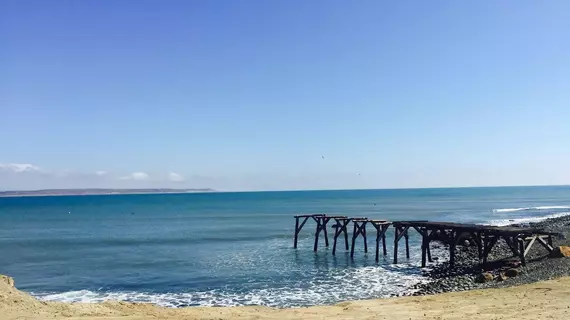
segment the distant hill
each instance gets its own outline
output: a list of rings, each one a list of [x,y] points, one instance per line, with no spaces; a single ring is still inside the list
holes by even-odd
[[[44,196],[67,195],[101,195],[124,194],[157,194],[180,193],[214,192],[216,190],[210,188],[194,189],[166,189],[162,188],[146,189],[113,189],[91,188],[86,189],[46,189],[40,190],[18,191],[0,191],[0,197],[25,196]]]

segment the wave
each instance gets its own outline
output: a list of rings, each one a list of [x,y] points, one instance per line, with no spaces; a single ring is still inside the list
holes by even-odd
[[[407,293],[412,285],[426,281],[417,267],[413,266],[385,267],[369,267],[356,268],[335,270],[326,280],[294,283],[272,287],[262,287],[246,289],[235,289],[224,288],[201,291],[173,293],[165,293],[130,291],[93,291],[89,290],[71,291],[59,293],[30,293],[41,300],[48,301],[95,303],[112,300],[147,303],[151,303],[166,307],[213,306],[229,306],[262,305],[273,307],[299,307],[313,305],[327,304],[350,300],[378,298]]]
[[[495,209],[492,210],[493,212],[498,213],[516,212],[520,211],[539,210],[552,210],[563,209],[570,210],[570,206],[539,206],[535,207],[531,207],[515,208]]]
[[[488,225],[503,226],[514,224],[523,224],[534,223],[550,219],[563,217],[570,216],[570,212],[559,212],[548,215],[539,217],[528,217],[520,218],[506,219],[492,220],[484,223]]]

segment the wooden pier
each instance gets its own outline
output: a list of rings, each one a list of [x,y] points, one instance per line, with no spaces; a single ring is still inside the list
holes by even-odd
[[[381,242],[383,247],[383,254],[387,256],[386,239],[386,232],[391,224],[391,222],[383,220],[371,220],[365,217],[357,218],[350,218],[346,216],[329,216],[322,214],[314,214],[310,215],[300,215],[294,216],[295,220],[294,243],[294,248],[298,247],[298,236],[308,220],[311,219],[316,222],[313,250],[316,252],[318,248],[318,240],[322,231],[324,234],[326,247],[329,247],[328,235],[326,229],[327,224],[331,219],[335,222],[332,226],[335,231],[333,241],[333,247],[332,254],[336,256],[338,238],[344,234],[345,249],[350,251],[350,256],[353,257],[357,239],[360,235],[363,239],[364,252],[368,253],[368,248],[366,228],[366,224],[370,224],[376,229],[376,241],[375,260],[379,261],[379,248]],[[353,223],[353,229],[351,245],[349,245],[348,234],[348,227],[351,222]]]
[[[315,214],[311,215],[301,215],[295,216],[296,221],[295,228],[294,244],[294,248],[297,248],[298,240],[298,235],[309,218],[311,218],[317,223],[316,227],[314,243],[314,251],[317,251],[318,243],[319,239],[319,235],[321,231],[324,233],[325,241],[326,246],[328,247],[329,243],[327,231],[326,227],[331,218],[323,214]],[[300,219],[304,220],[299,224]]]
[[[386,239],[386,233],[391,225],[394,229],[394,248],[393,263],[398,264],[398,252],[399,242],[403,238],[405,242],[406,258],[410,259],[409,234],[410,229],[417,231],[421,237],[421,245],[422,267],[426,267],[427,261],[432,262],[430,243],[434,241],[439,241],[449,245],[449,261],[450,267],[454,267],[456,249],[457,245],[464,243],[476,245],[478,249],[478,256],[480,264],[486,264],[489,254],[497,242],[502,239],[512,251],[513,255],[519,258],[522,264],[526,265],[526,256],[534,244],[538,243],[549,252],[553,252],[552,237],[555,233],[547,232],[541,229],[505,226],[506,227],[445,222],[421,221],[401,221],[391,222],[384,220],[373,220],[365,217],[353,218],[345,216],[330,216],[321,214],[295,216],[296,221],[294,239],[294,248],[297,248],[298,236],[308,219],[314,220],[316,225],[313,250],[317,251],[320,232],[324,234],[326,247],[330,246],[327,231],[327,225],[330,220],[334,220],[334,234],[332,255],[336,254],[338,238],[343,235],[345,244],[345,249],[350,251],[350,257],[353,258],[358,237],[363,237],[364,253],[368,252],[367,234],[366,225],[372,225],[376,231],[376,239],[375,260],[379,261],[380,242],[382,243],[383,255],[387,256]],[[349,247],[348,234],[348,227],[351,222],[353,224],[352,241]]]

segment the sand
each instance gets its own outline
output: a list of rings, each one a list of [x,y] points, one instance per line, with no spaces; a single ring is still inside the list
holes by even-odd
[[[177,309],[163,308],[152,305],[121,302],[107,302],[97,304],[42,302],[16,289],[11,278],[0,275],[0,319],[69,319],[85,320],[178,319],[321,319],[329,318],[344,319],[487,319],[570,319],[570,277],[507,288],[468,291],[418,297],[408,297],[345,302],[330,306],[320,306],[292,309],[274,309],[265,307],[183,308]]]

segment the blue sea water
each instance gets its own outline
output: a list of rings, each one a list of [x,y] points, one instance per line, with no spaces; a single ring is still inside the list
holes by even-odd
[[[334,257],[322,242],[316,255],[312,250],[314,224],[308,223],[301,234],[299,249],[293,250],[294,214],[324,213],[392,220],[428,220],[504,224],[512,222],[528,222],[570,213],[570,187],[551,187],[527,187],[379,190],[269,192],[33,197],[0,198],[0,272],[14,277],[19,288],[47,300],[94,302],[112,299],[155,303],[171,307],[186,306],[266,305],[280,307],[325,304],[346,300],[381,297],[405,292],[410,285],[422,281],[418,258],[418,237],[412,233],[412,258],[397,265],[391,265],[392,233],[388,234],[390,255],[376,264],[372,251],[364,255],[362,244],[358,242],[354,259],[350,259],[343,247]]]

